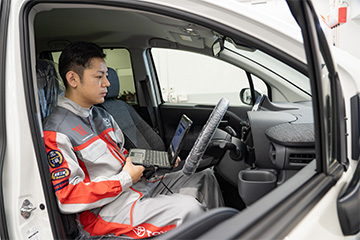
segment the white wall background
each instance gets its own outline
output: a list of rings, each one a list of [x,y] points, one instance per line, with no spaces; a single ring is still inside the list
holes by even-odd
[[[337,40],[335,43],[337,47],[346,51],[352,55],[360,59],[360,47],[359,43],[360,39],[360,0],[348,0],[344,1],[335,1],[340,3],[343,6],[347,6],[347,22],[339,26],[338,28],[331,30],[327,27],[327,35],[330,40]],[[314,6],[318,13],[324,16],[330,12],[332,5],[334,1],[324,0],[317,0],[313,2]]]
[[[347,7],[347,22],[334,29],[330,29],[324,22],[322,25],[330,44],[331,44],[343,50],[360,59],[360,0],[312,0],[313,5],[319,16],[320,21],[322,16],[326,17],[335,6],[342,6]],[[277,14],[275,15],[282,18],[287,22],[291,17],[287,6],[285,0],[238,0],[238,1],[268,13]]]

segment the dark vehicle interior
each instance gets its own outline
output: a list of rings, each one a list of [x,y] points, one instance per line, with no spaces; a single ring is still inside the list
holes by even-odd
[[[171,104],[162,94],[152,49],[156,48],[178,50],[200,54],[226,62],[245,71],[249,85],[236,90],[241,105],[230,104],[214,132],[213,136],[203,156],[197,171],[209,168],[213,169],[221,187],[227,209],[219,212],[223,213],[221,219],[204,216],[197,223],[209,219],[203,227],[220,222],[247,208],[258,200],[284,183],[315,159],[315,136],[311,92],[303,89],[293,81],[275,70],[269,71],[270,65],[262,69],[256,58],[250,59],[252,54],[260,51],[293,69],[303,79],[309,81],[304,65],[296,61],[284,63],[288,56],[282,54],[267,54],[273,52],[254,40],[245,44],[241,36],[226,28],[222,29],[218,23],[179,14],[175,14],[157,9],[139,9],[113,6],[70,4],[35,4],[34,14],[29,16],[34,28],[29,31],[34,37],[35,53],[38,63],[32,65],[32,69],[38,68],[44,61],[54,67],[51,71],[52,76],[56,76],[58,55],[68,43],[78,41],[88,41],[93,42],[110,51],[117,49],[126,49],[130,55],[132,81],[134,93],[121,90],[122,84],[116,72],[108,74],[112,83],[105,103],[102,107],[108,110],[115,118],[127,137],[127,148],[137,147],[142,148],[165,150],[183,113],[194,121],[180,155],[185,161],[216,104],[194,102]],[[40,99],[36,111],[53,108],[56,104],[56,95],[61,93],[62,86],[61,79],[56,85],[49,82],[54,80],[46,77],[40,80],[38,75],[37,86]],[[259,93],[252,82],[255,77],[261,80],[266,87],[266,93]],[[238,54],[225,45],[229,42],[249,56]],[[64,231],[71,231],[66,222],[71,220],[63,219]],[[218,102],[221,97],[214,97],[213,102]],[[198,226],[198,234],[205,230]],[[44,119],[50,111],[41,115]],[[192,229],[189,223],[184,228]],[[175,170],[181,170],[182,164]]]

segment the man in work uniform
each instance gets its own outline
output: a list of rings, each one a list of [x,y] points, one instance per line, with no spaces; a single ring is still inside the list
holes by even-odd
[[[145,167],[132,164],[131,160],[127,155],[127,151],[124,147],[124,135],[110,114],[104,110],[93,105],[104,102],[104,98],[110,85],[107,76],[107,66],[104,60],[105,55],[100,47],[92,43],[82,42],[71,43],[62,53],[59,62],[59,71],[66,87],[65,96],[59,98],[58,105],[44,123],[44,136],[52,180],[61,213],[77,213],[84,230],[92,236],[111,234],[140,238],[156,235],[167,231],[211,208],[222,206],[223,201],[219,187],[213,174],[209,169],[195,174],[190,177],[184,176],[181,171],[166,174],[156,181],[150,182],[142,177]]]

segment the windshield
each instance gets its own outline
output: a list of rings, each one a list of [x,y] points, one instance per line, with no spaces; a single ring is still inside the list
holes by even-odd
[[[279,90],[283,96],[289,95],[285,99],[291,102],[302,100],[311,100],[311,87],[309,78],[290,66],[257,49],[252,49],[241,47],[237,47],[231,41],[225,41],[225,55],[236,55],[236,59],[240,65],[242,65],[255,75],[260,78],[268,84]],[[300,96],[300,99],[292,99],[290,95],[291,92],[295,92]],[[234,56],[232,58],[234,62]]]

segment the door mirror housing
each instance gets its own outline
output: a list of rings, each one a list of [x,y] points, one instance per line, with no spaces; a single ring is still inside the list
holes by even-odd
[[[253,105],[253,101],[254,103],[255,101],[261,94],[259,92],[255,91],[254,90],[255,95],[254,98],[254,102],[252,98],[251,89],[249,88],[245,88],[241,90],[239,95],[240,97],[241,102],[247,105]]]

